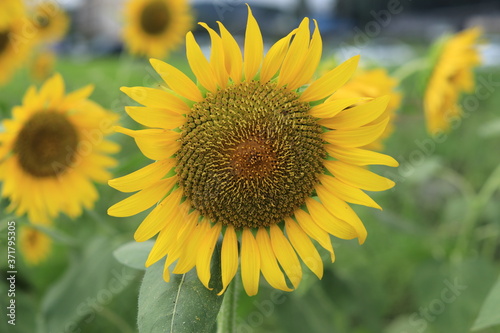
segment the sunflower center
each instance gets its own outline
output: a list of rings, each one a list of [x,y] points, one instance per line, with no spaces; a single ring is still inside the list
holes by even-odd
[[[36,112],[24,125],[17,137],[14,147],[14,151],[19,154],[19,163],[23,170],[35,177],[54,177],[60,174],[70,167],[75,157],[75,153],[78,142],[78,134],[75,128],[63,114],[52,111]]]
[[[184,194],[190,201],[193,207],[215,222],[232,225],[238,228],[268,226],[279,222],[294,213],[312,193],[317,182],[317,175],[322,172],[325,153],[320,135],[321,129],[314,119],[308,115],[309,104],[300,102],[296,93],[279,88],[274,84],[254,81],[231,86],[214,94],[209,93],[203,101],[194,105],[182,130],[181,147],[177,155],[177,171]]]
[[[9,43],[9,38],[10,32],[8,31],[1,31],[0,34],[0,54],[4,52],[7,48]]]
[[[43,29],[47,28],[50,24],[51,23],[49,18],[47,15],[43,14],[39,14],[35,16],[35,22],[37,26],[39,29]]]
[[[154,1],[147,4],[143,9],[140,18],[140,24],[143,30],[148,34],[155,35],[163,33],[167,28],[169,24],[170,18],[170,13],[167,5],[162,1]]]

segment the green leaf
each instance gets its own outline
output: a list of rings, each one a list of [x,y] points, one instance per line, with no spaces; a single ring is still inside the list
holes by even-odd
[[[150,252],[154,244],[154,241],[137,242],[133,241],[125,244],[121,246],[113,252],[114,257],[121,263],[129,267],[136,269],[146,270],[145,263]]]
[[[114,258],[111,251],[119,245],[119,240],[105,237],[97,237],[87,243],[82,252],[74,255],[69,267],[62,277],[49,289],[42,301],[40,317],[40,332],[68,332],[79,331],[92,322],[96,316],[108,306],[114,297],[124,290],[126,286],[137,277],[137,272],[121,265]]]
[[[476,320],[471,329],[474,330],[478,330],[486,328],[493,326],[500,325],[500,311],[499,313],[500,305],[500,275],[492,289],[490,291],[485,301],[482,306],[477,319]]]
[[[172,274],[170,282],[165,282],[162,276],[164,264],[163,259],[147,269],[141,287],[139,297],[138,326],[140,333],[150,333],[165,332],[176,333],[209,332],[213,329],[224,296],[217,296],[217,292],[221,289],[220,256],[220,251],[217,247],[212,260],[210,285],[214,290],[207,290],[199,280],[194,269],[183,275]]]

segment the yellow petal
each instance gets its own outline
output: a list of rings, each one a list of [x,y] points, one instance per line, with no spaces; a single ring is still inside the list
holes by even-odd
[[[324,206],[324,205],[312,198],[308,198],[306,201],[306,205],[308,209],[310,215],[314,222],[324,230],[330,234],[342,239],[352,239],[357,237],[357,233],[352,226],[336,217],[331,214]]]
[[[325,249],[330,252],[331,256],[332,262],[334,261],[334,253],[330,238],[327,232],[318,226],[312,219],[310,215],[301,209],[297,209],[294,213],[297,221],[300,226],[306,233],[310,237],[318,242]]]
[[[192,101],[199,102],[203,100],[203,96],[194,82],[187,76],[181,71],[169,64],[159,60],[155,59],[150,59],[151,64],[155,70],[162,78],[169,87],[176,93],[183,97]]]
[[[288,51],[291,38],[296,34],[296,28],[294,30],[285,37],[284,37],[274,44],[269,50],[264,58],[264,59],[260,75],[260,81],[265,82],[270,81],[280,68],[286,55]]]
[[[159,232],[165,225],[169,220],[175,213],[179,208],[180,200],[182,196],[182,191],[178,188],[171,193],[157,205],[143,221],[139,226],[136,231],[134,235],[134,239],[139,242],[141,242],[149,239]]]
[[[166,109],[162,109],[147,107],[124,107],[128,115],[137,122],[148,127],[169,129],[173,129],[177,128],[181,126],[186,123],[186,118],[182,115],[178,113],[172,112]]]
[[[327,119],[321,119],[318,123],[323,126],[333,129],[340,129],[357,128],[365,125],[375,120],[383,114],[390,100],[390,96],[386,95],[375,99],[367,103],[361,104],[343,111],[331,118]]]
[[[151,186],[149,186],[112,206],[108,210],[108,215],[119,217],[131,216],[150,208],[169,192],[177,180],[177,176],[159,181]]]
[[[225,58],[223,46],[221,37],[212,29],[208,25],[204,23],[198,23],[202,26],[209,32],[211,40],[211,53],[210,64],[217,78],[217,83],[219,87],[224,88],[226,87],[228,83],[229,75],[225,66]]]
[[[173,159],[165,159],[151,164],[125,176],[109,180],[108,184],[112,187],[122,192],[134,192],[149,186],[155,183],[165,176],[174,166],[177,160]]]
[[[351,165],[338,161],[325,161],[324,164],[327,169],[336,177],[342,181],[354,187],[370,191],[383,191],[392,188],[395,184],[393,181],[378,175],[364,168]]]
[[[333,177],[326,175],[321,175],[319,178],[321,183],[325,186],[327,190],[331,192],[339,198],[347,202],[366,206],[376,208],[382,210],[382,208],[371,198],[368,195],[358,188],[353,187]]]
[[[300,226],[295,223],[291,218],[286,218],[285,223],[286,231],[290,242],[302,260],[311,271],[320,279],[322,278],[323,274],[323,263],[321,258],[319,254],[314,245],[310,239]]]
[[[252,80],[257,73],[262,61],[263,55],[263,41],[261,32],[257,22],[253,16],[252,12],[249,5],[247,3],[248,11],[248,16],[247,23],[244,46],[244,69],[245,79],[248,81]]]
[[[231,79],[235,82],[240,82],[242,77],[242,72],[243,64],[241,51],[238,44],[234,38],[227,30],[221,22],[217,22],[219,26],[222,41],[224,50],[224,57],[227,71],[230,75]]]
[[[373,125],[369,125],[358,128],[352,129],[332,130],[322,134],[324,140],[332,144],[339,146],[352,148],[357,147],[365,146],[371,143],[381,136],[385,129],[390,119],[387,117],[380,122]]]
[[[148,107],[164,109],[177,113],[182,114],[186,114],[190,112],[190,108],[188,106],[183,100],[176,96],[166,91],[152,88],[142,87],[121,87],[120,90],[126,94],[131,98],[137,102],[143,105]]]
[[[87,99],[92,93],[94,90],[94,85],[91,84],[67,94],[61,103],[61,109],[71,108],[74,104],[79,102],[79,101]]]
[[[304,102],[310,102],[320,100],[331,95],[338,89],[344,85],[352,76],[356,69],[359,61],[359,56],[354,56],[312,83],[300,96],[300,100]]]
[[[32,103],[36,99],[37,95],[37,90],[35,86],[30,86],[26,92],[24,96],[22,101],[23,105],[28,105]],[[76,91],[72,93],[70,94],[75,94],[76,92]]]
[[[196,264],[196,259],[198,252],[198,248],[200,247],[200,243],[203,238],[209,232],[210,228],[210,222],[202,220],[196,227],[193,232],[187,245],[184,249],[184,252],[177,263],[173,271],[174,274],[184,274],[190,271]]]
[[[310,37],[309,20],[306,16],[302,21],[297,30],[297,32],[289,48],[282,65],[278,79],[278,86],[283,86],[291,83],[293,79],[297,76],[302,69],[303,64],[306,58],[309,46]]]
[[[399,164],[395,159],[388,155],[382,154],[380,153],[359,148],[351,148],[341,147],[330,144],[326,144],[324,147],[328,154],[333,157],[337,159],[351,164],[364,166],[365,165],[385,165],[395,167],[397,167]]]
[[[215,92],[217,89],[217,83],[215,77],[216,77],[209,63],[203,54],[201,49],[195,40],[192,32],[188,32],[186,36],[186,55],[190,66],[194,74],[195,74],[201,85],[211,92]]]
[[[333,100],[322,103],[313,107],[309,110],[309,114],[315,117],[320,118],[329,118],[333,117],[342,111],[346,108],[357,103],[362,99],[358,98],[347,98],[345,99]]]
[[[270,226],[270,231],[272,247],[277,258],[281,266],[285,272],[295,288],[297,288],[302,278],[302,269],[298,258],[295,252],[289,242],[283,234],[280,228],[275,224]]]
[[[165,264],[164,267],[163,274],[162,276],[165,282],[169,282],[170,281],[170,277],[169,266]]]
[[[219,296],[223,294],[234,277],[237,271],[238,267],[238,243],[236,234],[233,225],[228,225],[225,232],[223,239],[221,251],[221,272],[223,288],[218,294]]]
[[[356,230],[357,236],[360,244],[363,244],[367,236],[367,232],[365,227],[362,222],[357,215],[347,203],[342,200],[338,198],[332,193],[327,190],[323,185],[317,185],[315,189],[321,201],[331,214],[348,223]]]
[[[222,225],[219,221],[219,223],[212,227],[201,241],[196,260],[196,268],[198,277],[204,286],[208,289],[213,290],[209,287],[210,277],[211,277],[210,268],[211,259],[216,245],[217,239],[221,231]]]
[[[186,247],[193,232],[197,224],[199,214],[193,214],[187,215],[187,211],[185,214],[179,214],[176,218],[176,225],[171,228],[168,232],[172,233],[172,237],[170,239],[170,246],[167,247],[168,254],[167,259],[165,265],[169,266],[180,258],[183,253],[184,248]]]
[[[302,68],[287,86],[288,89],[293,90],[302,86],[306,84],[310,81],[316,70],[321,58],[322,52],[322,41],[317,22],[318,21],[314,20],[315,28],[309,48],[303,63]]]
[[[65,86],[64,81],[62,77],[59,73],[56,73],[44,83],[40,90],[40,95],[48,104],[43,106],[49,108],[58,107],[62,100],[65,93]]]
[[[283,273],[278,265],[267,230],[263,227],[258,229],[256,239],[259,249],[262,274],[271,286],[277,289],[285,291],[289,291],[293,290],[287,286]]]
[[[180,142],[177,140],[181,137],[179,133],[169,130],[155,129],[139,130],[135,131],[118,126],[116,126],[114,131],[134,137],[136,144],[145,156],[153,160],[162,160],[170,157],[178,151],[180,147]]]
[[[256,295],[258,291],[261,264],[260,261],[260,254],[258,246],[256,241],[250,229],[244,228],[242,235],[241,256],[241,271],[243,286],[248,296],[252,296]]]

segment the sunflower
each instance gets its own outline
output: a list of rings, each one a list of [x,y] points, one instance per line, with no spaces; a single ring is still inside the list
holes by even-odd
[[[39,264],[47,259],[51,251],[52,246],[52,242],[51,238],[44,233],[34,228],[27,226],[23,226],[20,231],[19,247],[22,254],[28,264],[35,265]]]
[[[25,22],[23,16],[11,16],[6,20],[0,21],[0,86],[6,83],[18,68],[22,66],[30,52],[34,43],[34,39],[24,37]],[[0,13],[3,9],[0,5]]]
[[[297,288],[303,275],[299,258],[321,279],[323,272],[323,263],[311,239],[317,242],[331,254],[332,263],[335,258],[330,235],[345,239],[358,238],[362,244],[368,234],[365,227],[347,202],[380,208],[363,190],[380,191],[393,187],[393,182],[367,170],[361,166],[372,164],[396,166],[397,162],[389,156],[359,148],[372,142],[382,134],[388,122],[388,117],[368,126],[383,113],[389,101],[388,97],[377,98],[368,103],[345,109],[358,102],[359,98],[332,100],[331,95],[349,79],[357,67],[358,57],[352,58],[313,82],[305,89],[299,89],[310,81],[321,58],[322,42],[317,25],[311,37],[308,18],[303,19],[299,27],[273,45],[264,58],[262,35],[249,7],[243,55],[236,41],[220,22],[220,35],[205,24],[199,23],[210,33],[212,44],[210,61],[206,60],[191,31],[186,37],[187,60],[200,85],[198,85],[173,66],[155,59],[150,62],[171,90],[140,87],[122,88],[125,93],[145,107],[127,107],[126,112],[135,120],[151,129],[133,130],[117,127],[117,131],[133,137],[145,156],[156,161],[130,174],[110,181],[111,186],[123,192],[138,192],[109,208],[108,214],[120,217],[131,216],[147,209],[158,203],[140,225],[134,236],[137,241],[144,241],[159,234],[146,262],[147,267],[166,256],[163,280],[170,281],[169,265],[177,261],[173,274],[183,274],[195,267],[200,281],[209,289],[211,258],[218,239],[222,233],[221,258],[222,294],[236,274],[240,261],[243,286],[248,296],[257,294],[261,272],[272,287],[287,291]],[[286,283],[285,274],[292,285]]]
[[[389,116],[390,120],[385,130],[379,138],[368,145],[365,148],[378,151],[383,150],[383,141],[389,137],[394,130],[394,121],[396,117],[396,112],[400,106],[402,95],[394,90],[399,84],[398,80],[389,76],[385,69],[379,68],[380,69],[362,70],[358,70],[350,81],[338,90],[332,97],[333,99],[356,98],[362,98],[364,97],[375,98],[386,95],[390,95],[390,100],[385,112],[371,123],[374,124]]]
[[[36,5],[33,9],[30,18],[31,22],[36,30],[37,37],[38,41],[45,42],[56,42],[62,39],[66,35],[69,25],[69,18],[62,8],[60,8],[54,1],[45,1]]]
[[[475,85],[473,69],[481,63],[481,59],[477,46],[482,31],[478,28],[472,28],[463,31],[446,40],[442,46],[428,82],[424,98],[424,107],[427,125],[429,133],[434,134],[440,131],[445,131],[449,130],[449,123],[452,118],[461,117],[461,110],[458,102],[460,95],[464,92],[472,92]]]
[[[125,17],[126,23],[124,29],[124,40],[130,52],[134,54],[159,58],[163,58],[170,52],[182,44],[185,35],[191,27],[193,19],[190,12],[190,7],[186,0],[129,0],[126,7]]]
[[[25,8],[22,0],[2,0],[0,3],[0,27],[4,27],[2,26],[14,18],[23,17]]]
[[[105,140],[104,136],[109,133],[117,117],[88,99],[94,87],[88,86],[66,95],[63,78],[58,73],[45,82],[38,93],[35,87],[30,87],[24,97],[22,106],[13,107],[13,118],[4,120],[2,125],[6,132],[0,133],[0,181],[3,182],[2,196],[10,199],[9,211],[13,211],[20,216],[27,212],[30,221],[34,223],[47,223],[61,211],[74,218],[81,214],[82,206],[90,209],[99,195],[91,181],[105,182],[112,177],[104,168],[114,166],[116,161],[105,154],[118,151],[118,147],[115,143]]]
[[[56,56],[54,52],[46,50],[39,53],[35,56],[32,62],[30,67],[30,71],[31,77],[37,81],[43,81],[53,74],[54,70],[54,65],[56,61]]]

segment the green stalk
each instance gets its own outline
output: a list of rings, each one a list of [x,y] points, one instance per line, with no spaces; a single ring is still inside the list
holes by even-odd
[[[500,166],[499,164],[486,181],[481,189],[471,202],[467,213],[465,217],[454,249],[452,253],[452,258],[456,260],[461,260],[468,251],[470,240],[470,235],[473,231],[480,216],[493,195],[500,187]]]
[[[224,294],[224,299],[219,313],[217,319],[217,333],[232,333],[236,332],[237,303],[238,299],[239,292],[241,280],[238,271],[236,275],[229,285]]]

